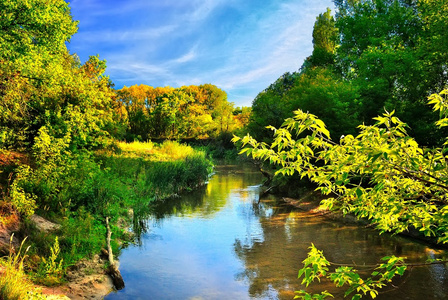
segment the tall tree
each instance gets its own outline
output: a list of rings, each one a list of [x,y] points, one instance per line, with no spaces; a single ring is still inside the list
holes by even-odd
[[[312,55],[308,59],[311,66],[323,66],[332,65],[334,62],[334,56],[336,47],[338,40],[338,31],[335,25],[335,21],[331,13],[331,11],[328,7],[326,12],[319,15],[316,19],[313,30],[313,51]]]
[[[426,97],[433,91],[434,87],[446,84],[447,75],[443,68],[443,59],[435,53],[446,51],[448,45],[437,44],[443,48],[436,50],[429,46],[426,40],[432,40],[434,35],[424,28],[432,28],[433,32],[443,32],[439,24],[435,23],[429,12],[427,20],[422,15],[422,6],[425,1],[401,0],[370,0],[353,2],[347,1],[334,1],[338,9],[336,25],[340,31],[340,45],[337,49],[337,65],[341,73],[346,79],[353,80],[360,88],[362,102],[361,109],[362,120],[367,123],[385,108],[390,110],[396,109],[398,115],[402,118],[411,126],[412,133],[422,144],[429,144],[443,137],[432,124],[434,117],[425,103]],[[426,1],[428,10],[434,12],[436,4]]]

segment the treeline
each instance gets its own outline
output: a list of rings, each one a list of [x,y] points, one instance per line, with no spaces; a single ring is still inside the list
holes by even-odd
[[[372,124],[372,118],[386,111],[395,110],[397,116],[410,126],[409,132],[422,145],[437,145],[442,142],[446,129],[439,129],[434,126],[436,119],[426,101],[428,96],[443,89],[448,83],[448,6],[445,1],[431,0],[384,0],[354,1],[335,0],[336,12],[333,17],[329,9],[317,17],[313,32],[313,51],[297,72],[285,74],[258,95],[253,102],[252,111],[249,127],[250,134],[259,140],[271,140],[271,132],[264,126],[271,125],[279,127],[286,118],[293,116],[293,111],[299,109],[315,114],[325,122],[330,130],[333,139],[338,140],[340,136],[356,132],[356,126],[360,124]]]
[[[233,132],[247,125],[251,108],[235,108],[233,103],[228,102],[226,92],[211,84],[204,84],[199,86],[193,85],[178,88],[166,87],[153,87],[145,85],[136,85],[129,87],[125,87],[117,91],[117,100],[124,105],[128,116],[129,128],[125,136],[127,140],[170,139],[194,139],[215,138],[223,134]]]
[[[68,4],[64,1],[55,0],[47,7],[46,2],[41,0],[30,1],[1,1],[0,38],[0,148],[31,150],[37,138],[44,134],[48,134],[52,144],[66,144],[71,150],[80,149],[94,149],[108,146],[116,139],[132,140],[195,138],[217,137],[222,133],[231,132],[247,124],[250,108],[235,108],[233,103],[228,102],[226,92],[211,84],[205,84],[198,86],[186,86],[178,88],[166,87],[155,88],[143,85],[126,87],[116,91],[110,77],[104,75],[106,68],[106,62],[97,56],[91,56],[87,62],[81,63],[76,55],[69,52],[65,44],[77,30],[77,22],[73,21]]]

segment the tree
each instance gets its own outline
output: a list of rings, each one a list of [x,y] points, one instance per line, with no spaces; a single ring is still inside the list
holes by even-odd
[[[258,139],[269,142],[270,132],[265,126],[271,125],[279,128],[285,119],[293,116],[293,111],[299,109],[318,115],[321,118],[327,123],[335,136],[339,136],[352,132],[354,128],[359,121],[359,106],[358,102],[359,98],[358,87],[349,81],[344,80],[329,68],[319,67],[313,67],[300,74],[296,73],[292,74],[286,74],[280,78],[267,89],[259,94],[253,102],[251,119],[249,125],[249,133]]]
[[[235,119],[233,115],[233,103],[228,103],[226,92],[211,84],[205,84],[198,86],[183,86],[179,88],[165,87],[159,87],[155,88],[144,85],[125,87],[117,91],[117,97],[126,109],[129,117],[130,133],[129,138],[149,139],[153,138],[162,139],[185,138],[202,138],[215,137],[221,133],[232,131],[241,126]]]
[[[72,20],[69,7],[67,2],[62,0],[2,0],[0,4],[1,17],[0,20],[0,58],[3,62],[20,60],[38,50],[41,51],[41,55],[48,54],[55,54],[65,52],[65,44],[77,30],[77,23]]]
[[[293,110],[285,98],[285,95],[291,90],[300,74],[295,72],[296,73],[286,73],[281,76],[267,88],[256,96],[252,103],[252,111],[248,127],[249,133],[256,138],[261,140],[269,137],[269,132],[266,128],[266,126],[271,125],[276,127],[280,126],[285,118],[290,117]]]
[[[436,237],[440,243],[448,242],[448,219],[447,215],[448,201],[445,196],[448,192],[448,187],[444,184],[448,178],[448,171],[444,148],[422,149],[415,140],[407,135],[406,130],[407,125],[394,116],[394,112],[386,112],[382,117],[377,117],[374,125],[359,125],[360,132],[357,136],[347,135],[341,138],[339,143],[332,141],[324,123],[314,115],[298,110],[293,118],[287,119],[280,129],[271,128],[274,132],[274,142],[270,145],[258,142],[248,135],[241,140],[244,148],[241,152],[258,159],[268,160],[272,163],[280,166],[277,174],[291,175],[295,173],[307,178],[318,185],[318,189],[324,194],[333,196],[323,201],[323,205],[330,209],[339,209],[346,213],[353,213],[359,217],[368,218],[381,231],[400,232],[415,228],[428,236]],[[437,124],[440,128],[447,125],[448,106],[445,102],[448,91],[444,90],[440,95],[431,95],[430,102],[442,117]],[[296,134],[300,139],[294,140]],[[302,134],[309,131],[307,135]]]
[[[77,30],[77,23],[72,20],[68,4],[62,0],[54,0],[50,1],[38,0],[26,1],[22,0],[16,1],[5,0],[0,3],[1,16],[0,23],[0,147],[8,147],[12,146],[25,147],[30,144],[37,130],[30,125],[35,113],[30,103],[35,94],[35,90],[52,80],[52,74],[57,73],[56,76],[60,76],[61,66],[63,58],[66,54],[65,44]]]
[[[329,68],[317,67],[308,70],[300,76],[294,85],[284,97],[287,103],[291,103],[288,108],[291,112],[298,109],[317,115],[326,123],[333,136],[337,138],[344,134],[350,133],[354,133],[354,129],[359,122],[359,108],[358,99],[359,101],[358,87],[349,81],[344,80]],[[290,112],[287,117],[294,115]]]
[[[2,16],[0,23],[2,30],[0,34],[0,147],[31,148],[39,134],[41,128],[45,127],[48,134],[56,138],[68,137],[68,146],[72,149],[98,147],[106,145],[109,141],[109,134],[105,128],[113,128],[114,101],[111,81],[104,74],[106,64],[97,57],[91,57],[83,66],[76,56],[70,55],[65,44],[77,30],[77,22],[72,20],[68,4],[62,0],[45,1],[41,0],[21,1],[2,1],[0,5]]]
[[[313,52],[311,56],[307,58],[307,61],[305,62],[305,66],[309,65],[314,67],[317,66],[326,66],[334,64],[335,52],[338,40],[338,30],[335,25],[335,21],[331,14],[331,10],[327,7],[327,11],[317,17],[313,29]]]
[[[437,90],[441,90],[447,82],[446,61],[446,56],[436,54],[447,52],[448,43],[443,45],[439,43],[446,34],[443,29],[447,18],[433,17],[438,9],[443,9],[440,1],[376,0],[368,1],[334,1],[339,11],[336,15],[336,26],[340,32],[340,44],[336,52],[336,66],[345,79],[351,80],[360,87],[362,121],[368,123],[385,108],[389,110],[395,109],[398,116],[410,125],[412,134],[421,144],[432,145],[439,143],[445,134],[431,125],[436,121],[425,103],[426,97]],[[436,50],[430,44],[440,46]]]
[[[368,219],[381,232],[399,233],[415,229],[424,235],[442,244],[448,243],[448,187],[446,183],[448,179],[448,170],[446,150],[447,140],[443,148],[423,148],[412,138],[406,132],[407,125],[401,121],[391,112],[375,118],[376,124],[359,126],[360,132],[357,136],[347,135],[340,139],[339,143],[332,141],[324,123],[314,115],[298,110],[293,118],[287,119],[280,129],[271,128],[274,132],[274,140],[272,144],[260,143],[248,135],[242,139],[235,137],[233,142],[239,142],[244,147],[241,152],[256,159],[266,160],[280,167],[276,174],[291,175],[298,173],[302,178],[306,178],[318,185],[317,190],[330,197],[320,202],[323,207],[332,210],[339,210],[346,214],[353,214],[360,218]],[[437,127],[448,127],[448,89],[438,94],[433,94],[428,101],[440,115]],[[319,253],[314,253],[303,270],[305,277],[304,281],[313,280],[327,272],[326,265]],[[365,292],[374,292],[383,285],[384,280],[376,281],[372,280],[371,285],[366,283]],[[401,266],[386,277],[387,281],[396,274],[403,274],[404,270]],[[399,260],[392,258],[386,267],[387,271],[391,271]],[[363,288],[357,280],[349,282],[353,291],[359,287],[358,292]],[[315,276],[305,269],[312,262]],[[343,285],[346,281],[342,281],[342,271],[335,275]],[[352,270],[345,269],[344,274],[355,276]],[[329,295],[320,295],[321,299]],[[306,294],[302,299],[309,299]]]

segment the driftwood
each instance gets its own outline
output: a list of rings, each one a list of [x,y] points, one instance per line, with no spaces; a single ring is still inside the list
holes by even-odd
[[[122,290],[125,286],[124,281],[120,272],[114,262],[112,249],[111,246],[111,232],[109,224],[109,219],[110,218],[106,217],[107,235],[107,247],[109,266],[107,273],[111,276],[114,285],[117,290]]]

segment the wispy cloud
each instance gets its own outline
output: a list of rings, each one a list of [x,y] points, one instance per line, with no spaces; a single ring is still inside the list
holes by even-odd
[[[189,62],[193,60],[197,57],[196,48],[198,47],[193,47],[192,49],[183,55],[177,58],[172,61],[175,64],[181,64]]]
[[[74,18],[80,20],[80,29],[78,34],[73,37],[69,46],[72,52],[78,52],[83,60],[89,55],[98,53],[108,61],[108,73],[119,89],[122,85],[147,84],[154,86],[173,86],[208,83],[214,84],[227,91],[230,99],[238,104],[250,105],[251,100],[262,90],[284,73],[298,70],[303,61],[312,52],[312,29],[317,15],[325,11],[327,7],[333,7],[332,0],[289,0],[285,1],[267,0],[262,2],[255,0],[238,1],[234,0],[172,0],[158,1],[136,0],[125,1],[117,0],[72,0]]]
[[[176,30],[177,26],[175,25],[171,25],[158,28],[136,29],[124,28],[116,30],[105,29],[101,29],[89,31],[85,31],[81,32],[76,35],[76,39],[87,43],[92,42],[99,43],[99,42],[112,44],[133,42],[140,41],[157,39],[170,34],[171,33]]]

